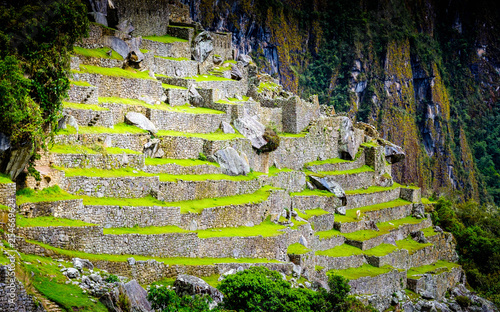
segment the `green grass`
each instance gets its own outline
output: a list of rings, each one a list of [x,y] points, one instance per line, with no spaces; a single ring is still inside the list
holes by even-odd
[[[347,257],[355,255],[362,255],[363,253],[364,252],[360,249],[347,244],[343,244],[327,250],[317,251],[316,250],[315,255],[321,256],[336,257]]]
[[[296,243],[289,245],[287,249],[287,254],[290,254],[301,255],[312,251],[312,249],[310,249],[299,243]]]
[[[175,159],[153,158],[146,158],[145,160],[145,164],[148,165],[155,166],[160,165],[173,164],[185,167],[187,167],[205,165],[209,165],[217,167],[221,166],[217,163],[195,159]]]
[[[203,230],[193,231],[184,230],[175,226],[150,227],[116,228],[109,228],[104,230],[104,234],[111,234],[115,235],[124,234],[130,234],[153,235],[158,234],[181,233],[197,233],[198,237],[202,239],[216,237],[245,237],[258,236],[269,237],[278,236],[284,234],[281,230],[287,227],[279,225],[267,220],[260,224],[252,227],[215,228]]]
[[[276,176],[281,172],[293,172],[295,171],[289,168],[283,168],[279,169],[273,165],[274,166],[269,167],[268,174],[270,176]]]
[[[217,103],[233,105],[241,105],[241,102],[245,102],[249,100],[250,98],[247,96],[242,96],[242,100],[239,100],[235,98],[228,98],[223,100],[219,100],[214,103]]]
[[[386,191],[393,190],[401,187],[401,185],[397,183],[394,183],[393,186],[389,187],[371,186],[365,189],[349,190],[345,191],[346,195],[363,194],[369,194]]]
[[[197,81],[195,82],[210,81],[234,81],[231,79],[217,76],[209,75],[200,75],[196,76],[187,77],[184,79],[192,80],[190,79]]]
[[[10,178],[10,176],[6,174],[0,173],[0,183],[13,183],[13,182]]]
[[[78,71],[82,73],[97,74],[108,76],[118,77],[130,79],[138,79],[153,80],[157,79],[150,77],[148,71],[142,71],[144,72],[134,70],[130,68],[131,69],[124,69],[115,67],[113,68],[106,68],[90,65],[80,65],[80,71]]]
[[[16,218],[16,222],[18,227],[53,227],[60,226],[71,227],[94,226],[95,224],[88,223],[78,220],[73,220],[67,219],[57,218],[50,216],[39,217],[33,218],[27,218],[23,216],[18,214]]]
[[[92,85],[87,82],[83,81],[78,81],[70,80],[70,84],[72,85],[86,87],[92,87]]]
[[[173,85],[162,83],[162,87],[165,89],[180,89],[187,90],[187,88],[185,87]],[[156,76],[163,77],[161,76],[165,77],[167,76],[157,74]]]
[[[106,312],[107,310],[103,304],[97,300],[94,302],[89,299],[96,299],[84,292],[76,285],[70,284],[66,284],[67,279],[60,271],[59,263],[48,258],[22,254],[20,264],[20,268],[27,277],[29,273],[31,285],[47,298],[61,306],[63,310],[67,311],[94,312]]]
[[[378,204],[367,206],[362,207],[355,209],[348,209],[345,216],[343,215],[335,215],[335,222],[339,222],[343,223],[350,222],[358,222],[362,220],[357,219],[356,211],[357,213],[358,209],[362,214],[369,211],[375,211],[390,208],[411,204],[411,202],[404,200],[399,198],[395,200]]]
[[[330,158],[332,159],[320,160],[311,162],[304,164],[305,167],[310,166],[315,166],[327,164],[347,163],[351,163],[354,161],[350,161],[338,158]]]
[[[42,190],[36,191],[26,188],[20,190],[16,192],[16,202],[18,206],[24,203],[31,202],[57,201],[62,200],[66,200],[77,199],[78,197],[70,194],[63,190],[58,187],[60,186],[55,186],[47,188]]]
[[[190,61],[190,59],[189,58],[181,57],[176,58],[172,57],[156,56],[154,57],[159,58],[170,60],[177,61]]]
[[[109,109],[101,107],[97,105],[89,104],[82,104],[78,103],[64,102],[63,100],[63,107],[65,108],[80,109],[84,110],[103,111],[109,111]]]
[[[227,60],[222,63],[224,64],[237,64],[237,61],[235,60]]]
[[[372,172],[375,170],[374,169],[366,165],[363,166],[358,168],[348,170],[338,171],[325,171],[314,173],[310,173],[309,175],[318,177],[322,177],[336,175],[348,175],[367,172]]]
[[[149,132],[139,128],[135,126],[129,125],[125,123],[114,124],[114,128],[109,128],[100,126],[80,127],[78,132],[81,134],[98,134],[102,133],[111,134],[145,134]],[[76,130],[71,127],[67,127],[67,129],[58,130],[56,134],[76,134]]]
[[[414,277],[418,278],[418,275],[426,274],[427,273],[434,274],[438,274],[444,272],[450,271],[453,268],[459,267],[459,265],[455,263],[440,260],[436,262],[437,263],[412,268],[407,271],[407,275],[410,279],[410,277]]]
[[[258,178],[262,173],[255,172],[251,172],[245,176],[231,176],[223,174],[215,174],[193,175],[181,175],[161,174],[157,174],[161,182],[178,182],[179,180],[188,181],[206,181],[210,180],[215,181],[221,180],[236,181],[248,181],[253,180]]]
[[[253,227],[218,228],[197,231],[199,238],[224,237],[245,237],[258,236],[269,237],[278,236],[283,234],[286,232],[279,231],[287,228],[284,226],[278,225],[268,220],[265,220],[260,224]]]
[[[110,48],[105,47],[103,48],[91,49],[87,49],[75,46],[73,48],[73,53],[87,57],[89,57],[111,59],[123,60],[123,57],[115,51]],[[111,50],[112,52],[111,57],[107,52]]]
[[[433,227],[427,227],[429,228],[422,229],[422,233],[423,232],[425,237],[430,237],[438,234],[440,234],[436,232]]]
[[[169,35],[166,35],[162,36],[147,36],[142,38],[145,39],[153,41],[165,43],[182,42],[188,42],[188,40],[175,37]]]
[[[404,249],[408,251],[410,255],[414,254],[417,251],[421,249],[433,245],[430,243],[425,243],[425,244],[417,242],[410,237],[405,238],[407,239],[396,241],[396,243],[399,249]]]
[[[330,213],[320,208],[316,208],[318,209],[305,210],[303,214],[300,210],[296,209],[294,210],[297,212],[298,216],[306,220],[307,220],[314,216],[318,216],[327,214]]]
[[[279,85],[272,82],[260,82],[259,86],[258,87],[258,92],[260,93],[264,91],[264,90],[275,91],[279,88]]]
[[[63,154],[96,154],[100,153],[107,154],[124,154],[122,153],[131,154],[143,154],[136,151],[114,147],[109,147],[105,148],[97,145],[93,147],[86,146],[80,145],[54,145],[48,150],[52,153]]]
[[[324,190],[320,190],[316,189],[312,190],[306,189],[306,190],[299,192],[294,192],[290,193],[290,196],[326,196],[328,197],[335,196],[334,194],[328,191]]]
[[[293,230],[297,230],[300,226],[309,223],[306,221],[299,221],[292,217],[291,221],[293,222],[293,226],[289,227]]]
[[[169,265],[184,265],[188,266],[199,265],[211,265],[219,263],[283,263],[280,261],[271,259],[271,260],[259,258],[189,258],[183,257],[171,258],[151,257],[136,255],[123,255],[101,254],[93,254],[77,251],[72,251],[58,248],[39,242],[27,240],[29,243],[40,246],[44,248],[55,252],[55,253],[73,258],[75,257],[87,259],[91,261],[104,261],[123,262],[127,262],[127,259],[131,257],[139,261],[144,261],[152,259],[162,262]]]
[[[422,204],[435,204],[438,202],[436,201],[431,201],[430,199],[422,197],[421,200]]]
[[[377,147],[378,145],[378,143],[377,142],[372,140],[373,141],[362,143],[361,146],[364,147]]]
[[[10,211],[11,209],[10,207],[3,205],[0,204],[0,211]]]
[[[112,97],[99,97],[98,100],[99,103],[114,103],[118,104],[137,105],[143,106],[148,103],[141,100],[135,99],[124,98]]]
[[[187,133],[178,131],[166,130],[161,130],[157,132],[157,136],[169,136],[186,137],[199,138],[211,141],[216,141],[231,140],[235,139],[244,138],[244,136],[238,133],[230,134],[226,134],[221,132],[209,133]]]
[[[161,104],[163,105],[156,105],[152,107],[149,107],[149,108],[166,110],[174,112],[182,113],[195,114],[225,114],[224,112],[208,108],[200,107],[194,107],[187,104],[180,106],[172,106],[165,104]]]
[[[304,137],[309,133],[307,132],[302,132],[297,134],[291,133],[278,133],[279,138],[280,137],[291,138],[300,138]]]
[[[381,257],[389,254],[398,249],[399,248],[391,244],[385,244],[385,243],[377,246],[368,250],[365,250],[364,253],[365,255],[370,256]]]
[[[354,280],[363,277],[368,277],[368,276],[372,277],[390,272],[394,269],[388,265],[381,267],[375,267],[368,264],[364,264],[363,266],[356,268],[351,268],[343,270],[329,270],[326,275],[339,275],[350,280]]]

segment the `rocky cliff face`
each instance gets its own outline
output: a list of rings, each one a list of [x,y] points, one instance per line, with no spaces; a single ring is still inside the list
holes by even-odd
[[[250,53],[263,71],[278,77],[287,89],[307,94],[320,93],[320,102],[333,104],[337,109],[348,111],[351,117],[377,125],[384,137],[402,145],[410,155],[403,164],[394,167],[394,175],[399,182],[415,183],[431,191],[458,190],[463,198],[485,198],[483,180],[475,165],[480,156],[471,154],[470,143],[484,138],[485,125],[480,119],[495,113],[499,94],[500,57],[495,30],[497,26],[498,4],[486,0],[476,4],[465,1],[451,1],[445,4],[430,0],[410,1],[396,0],[362,1],[287,1],[234,0],[228,1],[202,0],[182,0],[190,7],[191,17],[211,30],[229,31],[233,33],[233,43],[241,53]],[[316,70],[326,64],[330,66],[325,70]]]

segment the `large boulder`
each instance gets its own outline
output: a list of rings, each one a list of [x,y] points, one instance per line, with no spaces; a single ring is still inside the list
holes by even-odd
[[[405,153],[403,149],[399,146],[394,144],[394,143],[384,140],[380,139],[379,144],[383,145],[385,148],[385,157],[387,161],[391,164],[393,164],[402,161],[405,157]]]
[[[142,38],[140,37],[135,37],[128,41],[127,42],[130,51],[128,55],[128,60],[134,63],[139,63],[143,61],[144,59],[144,55],[140,50],[140,48],[142,44]]]
[[[196,36],[194,40],[193,39],[193,44],[191,48],[192,55],[195,60],[201,63],[204,62],[209,55],[213,50],[213,39],[208,31],[204,31]]]
[[[117,37],[111,36],[106,36],[104,40],[104,45],[110,47],[115,51],[121,56],[124,58],[122,59],[127,59],[128,54],[129,56],[130,49],[127,43],[123,40]]]
[[[225,149],[217,151],[213,156],[222,169],[222,173],[233,176],[242,175],[247,175],[250,171],[249,165],[243,157],[241,157],[235,149],[231,147],[227,147]]]
[[[163,150],[161,149],[160,144],[160,140],[158,139],[152,139],[144,145],[144,147],[143,152],[145,157],[150,158],[162,158],[165,154]]]
[[[238,57],[238,61],[242,63],[245,67],[249,65],[251,63],[252,59],[250,56],[244,54],[240,54]]]
[[[339,130],[339,142],[338,146],[340,154],[343,159],[353,160],[355,157],[359,147],[356,141],[354,128],[351,119],[347,117],[342,117]]]
[[[130,312],[148,312],[153,311],[150,303],[147,299],[147,291],[142,287],[139,284],[136,280],[133,280],[123,285],[123,289],[126,296],[127,296],[130,303]]]
[[[244,136],[251,141],[253,148],[259,149],[268,143],[264,138],[264,134],[266,129],[264,125],[259,122],[256,118],[246,115],[237,119],[233,123],[235,128]]]
[[[84,268],[88,269],[89,270],[93,270],[94,268],[93,264],[87,259],[74,258],[72,259],[73,267],[79,270],[81,270]]]
[[[342,202],[344,206],[346,203],[346,195],[343,189],[340,184],[333,180],[333,178],[329,176],[323,177],[310,176],[311,181],[317,188],[322,190],[326,190],[332,193],[338,198],[342,199]]]
[[[136,126],[144,130],[146,130],[153,134],[157,134],[157,129],[156,127],[147,117],[140,113],[132,112],[130,112],[126,114],[125,118],[125,122],[128,124]]]
[[[189,99],[189,103],[195,106],[201,106],[201,105],[203,102],[203,98],[196,89],[195,85],[191,85],[189,88],[188,93]]]
[[[233,64],[231,68],[231,79],[236,80],[241,80],[243,77],[243,75],[241,71],[238,67],[238,66]]]
[[[177,295],[181,297],[187,295],[191,296],[198,295],[203,295],[207,294],[213,299],[216,304],[223,302],[223,294],[218,290],[210,285],[200,278],[191,275],[179,274],[174,284],[175,290]]]

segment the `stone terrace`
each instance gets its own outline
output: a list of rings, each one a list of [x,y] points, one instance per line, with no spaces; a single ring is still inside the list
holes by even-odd
[[[391,165],[399,159],[385,153],[387,143],[344,116],[322,115],[316,97],[305,101],[285,91],[269,76],[257,74],[256,66],[244,56],[233,59],[230,34],[213,34],[215,50],[206,52],[203,60],[196,60],[190,49],[195,29],[170,27],[164,37],[144,37],[140,49],[143,59],[139,66],[123,59],[109,47],[100,27],[92,24],[91,36],[80,44],[71,60],[72,82],[69,99],[64,105],[64,118],[56,135],[55,144],[36,164],[43,178],[40,183],[28,177],[26,184],[37,191],[19,197],[14,205],[15,184],[0,183],[0,204],[16,208],[20,217],[17,233],[22,241],[20,252],[66,258],[77,252],[91,260],[97,267],[147,283],[184,272],[202,276],[225,273],[232,268],[263,265],[290,275],[324,282],[331,272],[350,279],[351,294],[388,296],[407,287],[420,294],[426,290],[421,274],[416,274],[414,268],[433,265],[439,268],[432,276],[442,287],[436,296],[458,279],[460,271],[450,233],[435,232],[422,204],[419,188],[396,184],[391,177]],[[246,122],[255,122],[278,132],[279,146],[273,151],[259,151],[254,137],[238,126]],[[231,176],[219,154],[234,148],[241,166],[251,169]],[[97,259],[96,254],[121,256],[120,262]],[[132,122],[131,113],[140,114],[146,122]],[[57,226],[45,220],[49,217],[58,218]],[[184,265],[187,257],[196,263]],[[51,187],[51,192],[43,193],[45,187]],[[130,261],[133,256],[141,261]]]

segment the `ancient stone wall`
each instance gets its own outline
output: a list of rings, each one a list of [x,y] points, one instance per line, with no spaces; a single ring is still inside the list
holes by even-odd
[[[195,33],[195,29],[193,27],[181,26],[170,25],[167,30],[167,33],[171,36],[187,40],[189,42],[191,42],[193,38]]]
[[[93,104],[98,104],[99,89],[95,86],[83,86],[71,85],[70,89],[68,92],[68,102],[76,103]]]
[[[152,35],[161,36],[167,34],[167,30],[169,23],[169,16],[170,12],[168,2],[168,0],[145,0],[139,2],[134,0],[114,0],[113,3],[117,10],[118,22],[119,23],[126,21],[130,22],[133,26],[135,30],[131,34],[135,36],[154,36]]]
[[[391,296],[395,292],[406,288],[407,281],[406,276],[406,271],[393,270],[391,272],[370,277],[362,277],[354,280],[350,280],[349,284],[351,288],[350,294],[354,295],[369,294],[378,294],[384,296]]]
[[[15,276],[11,276],[9,273],[15,271],[9,269],[9,266],[5,265],[0,265],[0,311],[11,312],[45,312],[46,310],[30,295],[28,295],[23,285]]]
[[[16,184],[14,183],[0,183],[0,205],[4,205],[14,209],[16,208]]]
[[[53,153],[49,156],[47,165],[49,164],[54,166],[58,166],[68,168],[89,168],[110,169],[114,169],[126,167],[142,168],[144,165],[144,154],[124,154],[126,153],[118,154],[57,154]]]
[[[166,97],[167,97],[166,102],[172,106],[181,106],[186,104],[189,103],[188,93],[188,89],[179,89],[175,88],[173,89],[165,89],[165,93]]]
[[[160,57],[155,57],[154,61],[156,68],[155,73],[164,75],[172,77],[187,77],[196,76],[198,73],[198,65],[196,61],[186,60],[180,59],[182,60],[174,59],[168,59]]]
[[[65,107],[63,110],[63,113],[75,117],[76,120],[79,126],[87,126],[91,125],[96,126],[102,126],[110,128],[114,128],[113,127],[115,123],[114,121],[112,112],[107,110],[103,110],[95,111],[91,109],[77,109]]]
[[[168,202],[172,202],[190,200],[231,196],[245,194],[253,193],[260,188],[260,181],[256,179],[251,180],[236,181],[228,180],[211,180],[189,181],[178,180],[177,182],[159,182],[159,193],[161,191],[162,199]]]
[[[232,33],[224,33],[218,32],[216,33],[212,32],[211,35],[213,39],[213,54],[221,56],[224,60],[229,60],[233,59],[232,38]]]
[[[195,114],[174,112],[162,110],[149,109],[146,116],[156,126],[158,130],[170,130],[191,133],[208,133],[215,132],[220,126],[221,122],[227,119],[225,114]]]
[[[134,177],[118,177],[114,178],[96,177],[75,176],[73,177],[64,177],[60,183],[60,186],[72,194],[82,194],[87,196],[104,197],[138,198],[148,196],[152,189],[156,189],[160,183],[158,176]]]
[[[126,133],[122,134],[109,134],[104,133],[102,134],[84,134],[62,135],[56,135],[54,139],[54,143],[59,145],[84,144],[96,144],[104,142],[110,142],[110,146],[109,144],[108,147],[116,147],[126,149],[130,149],[139,152],[143,152],[144,144],[149,141],[150,135],[145,133],[143,134],[130,134]]]
[[[183,42],[179,41],[168,43],[164,43],[157,41],[143,39],[142,42],[141,49],[147,50],[157,56],[168,57],[182,58],[186,58],[191,59],[191,53],[190,48],[188,42]]]

